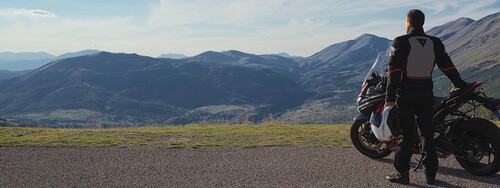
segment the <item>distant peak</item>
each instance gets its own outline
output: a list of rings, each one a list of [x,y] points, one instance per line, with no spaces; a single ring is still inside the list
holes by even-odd
[[[62,55],[78,54],[84,54],[89,55],[96,54],[102,52],[103,52],[103,51],[92,49],[87,49],[83,50],[75,52],[70,52]]]
[[[85,56],[97,58],[107,58],[122,57],[126,58],[135,57],[145,57],[147,56],[142,56],[135,53],[114,53],[105,51],[101,51],[99,52],[94,54],[86,55]]]
[[[367,38],[378,37],[378,36],[371,34],[366,33],[364,34],[363,34],[356,38],[356,40],[363,39],[363,38]]]
[[[204,52],[200,54],[196,55],[199,56],[212,55],[216,55],[221,54],[221,53],[213,51],[208,51]]]
[[[114,54],[112,52],[104,51],[100,51],[95,54]]]
[[[61,55],[57,57],[57,59],[61,59],[74,57],[90,55],[96,54],[102,51],[96,50],[86,49],[88,50],[82,50],[82,51],[66,53]]]
[[[252,55],[254,54],[250,54],[236,50],[230,50],[226,51],[223,51],[222,53],[227,55],[236,56],[247,56]]]
[[[389,39],[382,37],[377,36],[372,34],[364,33],[366,34],[361,35],[355,39],[354,40],[359,42],[362,41],[380,40],[389,40]]]
[[[243,53],[243,52],[236,50],[228,50],[223,52],[232,53]]]
[[[456,20],[461,20],[472,21],[476,21],[472,19],[467,17],[461,17],[458,19]]]
[[[86,49],[84,50],[79,51],[81,52],[101,52],[101,50],[93,49]]]
[[[89,56],[106,56],[114,54],[114,53],[109,52],[105,51],[101,51],[97,52],[93,54],[89,54]]]
[[[292,56],[285,52],[281,52],[276,55],[278,55],[282,57],[291,58],[292,58]]]
[[[470,18],[464,17],[462,17],[454,21],[451,22],[454,23],[452,22],[456,23],[469,24],[475,21],[476,20],[474,20]]]
[[[205,59],[205,58],[224,57],[230,57],[225,54],[219,52],[211,51],[208,51],[204,52],[193,57],[196,58],[201,58]]]

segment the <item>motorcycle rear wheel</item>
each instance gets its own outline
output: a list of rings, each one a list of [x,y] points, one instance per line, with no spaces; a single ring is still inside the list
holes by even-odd
[[[464,157],[455,156],[456,159],[461,166],[470,173],[481,176],[489,176],[497,173],[500,169],[500,129],[493,123],[487,120],[478,118],[472,118],[461,123],[457,128],[457,133],[464,139],[466,144],[462,145],[468,154]]]
[[[385,143],[378,141],[372,132],[369,124],[362,121],[354,121],[351,126],[350,133],[351,140],[354,146],[359,152],[368,157],[376,159],[385,157],[391,154],[392,151],[387,147]]]

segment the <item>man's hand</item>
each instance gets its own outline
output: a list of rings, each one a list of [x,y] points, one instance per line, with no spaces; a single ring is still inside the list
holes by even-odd
[[[384,108],[387,107],[392,106],[396,106],[396,103],[394,102],[386,102]]]

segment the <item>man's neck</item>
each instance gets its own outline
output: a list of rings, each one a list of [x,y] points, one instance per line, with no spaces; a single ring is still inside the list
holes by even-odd
[[[424,29],[423,31],[423,27],[412,27],[414,26],[410,27],[409,32],[408,30],[408,34],[425,34]]]

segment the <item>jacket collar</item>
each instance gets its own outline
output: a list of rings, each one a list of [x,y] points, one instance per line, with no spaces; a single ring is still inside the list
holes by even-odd
[[[425,34],[424,29],[423,31],[423,27],[411,27],[409,30],[408,34]]]

